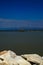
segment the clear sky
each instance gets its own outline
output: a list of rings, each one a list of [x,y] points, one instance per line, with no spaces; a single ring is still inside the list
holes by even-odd
[[[12,20],[27,20],[30,21],[31,20],[31,22],[35,21],[36,24],[36,21],[43,21],[43,0],[0,0],[0,19],[12,19]],[[38,22],[38,23],[40,23]],[[1,22],[0,22],[1,23]],[[0,25],[1,25],[1,24]],[[43,26],[43,25],[42,25]]]
[[[43,20],[43,0],[0,0],[0,18],[14,19],[19,20]]]

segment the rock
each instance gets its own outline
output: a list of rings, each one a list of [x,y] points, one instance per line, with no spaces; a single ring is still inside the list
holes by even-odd
[[[43,61],[43,57],[42,55],[42,59]]]
[[[0,63],[1,65],[1,61],[3,65],[3,62],[7,62],[8,64],[9,65],[32,65],[20,56],[18,56],[13,52],[9,50],[10,51],[8,51],[4,54],[0,55]]]
[[[30,54],[18,55],[20,56],[16,55],[16,53],[10,50],[5,51],[7,50],[0,52],[0,65],[43,65],[43,57],[42,57],[37,54]]]
[[[1,50],[0,55],[6,54],[5,53],[9,51],[5,50],[3,51],[2,52]]]
[[[0,65],[9,65],[5,63],[4,63],[0,63]]]
[[[5,61],[0,60],[0,65],[8,65],[8,63],[4,60]]]
[[[42,56],[42,60],[40,64],[41,65],[43,65],[43,58]]]
[[[5,58],[11,57],[14,58],[16,57],[16,53],[12,52],[14,51],[9,50],[5,52],[2,52],[0,53],[4,53],[0,55],[1,58],[1,56]]]
[[[36,54],[23,54],[25,55],[21,55],[23,58],[28,59],[26,60],[31,62],[40,64],[42,59],[41,56],[40,56]]]
[[[0,56],[0,64],[4,65],[2,64],[5,62],[7,62],[8,65],[18,65],[16,61],[13,59],[17,56],[13,51],[9,50],[7,52],[1,55]],[[3,59],[3,60],[2,61],[2,59]]]
[[[31,64],[20,56],[16,56],[15,59],[16,62],[20,65],[31,65]]]

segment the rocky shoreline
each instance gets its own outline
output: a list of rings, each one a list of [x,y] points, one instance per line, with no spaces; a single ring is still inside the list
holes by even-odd
[[[5,50],[1,52],[0,53],[0,65],[43,65],[43,57],[39,56],[41,55],[35,54],[30,54],[18,55],[14,52],[10,50]]]

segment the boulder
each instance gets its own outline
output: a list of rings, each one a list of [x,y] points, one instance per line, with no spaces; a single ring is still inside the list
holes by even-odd
[[[5,65],[7,63],[7,65],[32,65],[30,63],[20,56],[16,55],[13,51],[9,50],[7,52],[1,55],[0,56],[0,63],[1,65]],[[5,64],[4,63],[5,61]]]
[[[7,50],[0,52],[0,65],[43,65],[43,57],[39,56],[41,55],[35,54],[28,54],[20,55],[16,55],[16,53],[10,50],[5,51]]]
[[[5,63],[4,63],[0,63],[0,65],[9,65]]]
[[[40,56],[37,54],[23,54],[25,55],[20,55],[28,61],[34,63],[40,64],[42,59],[41,56]]]
[[[16,56],[15,59],[16,62],[20,65],[31,65],[30,62],[27,61],[20,56]]]

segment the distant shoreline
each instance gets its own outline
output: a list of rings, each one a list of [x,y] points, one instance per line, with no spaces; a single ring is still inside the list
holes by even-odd
[[[42,31],[43,33],[43,30],[0,30],[0,32],[39,32],[37,31],[41,32]]]

